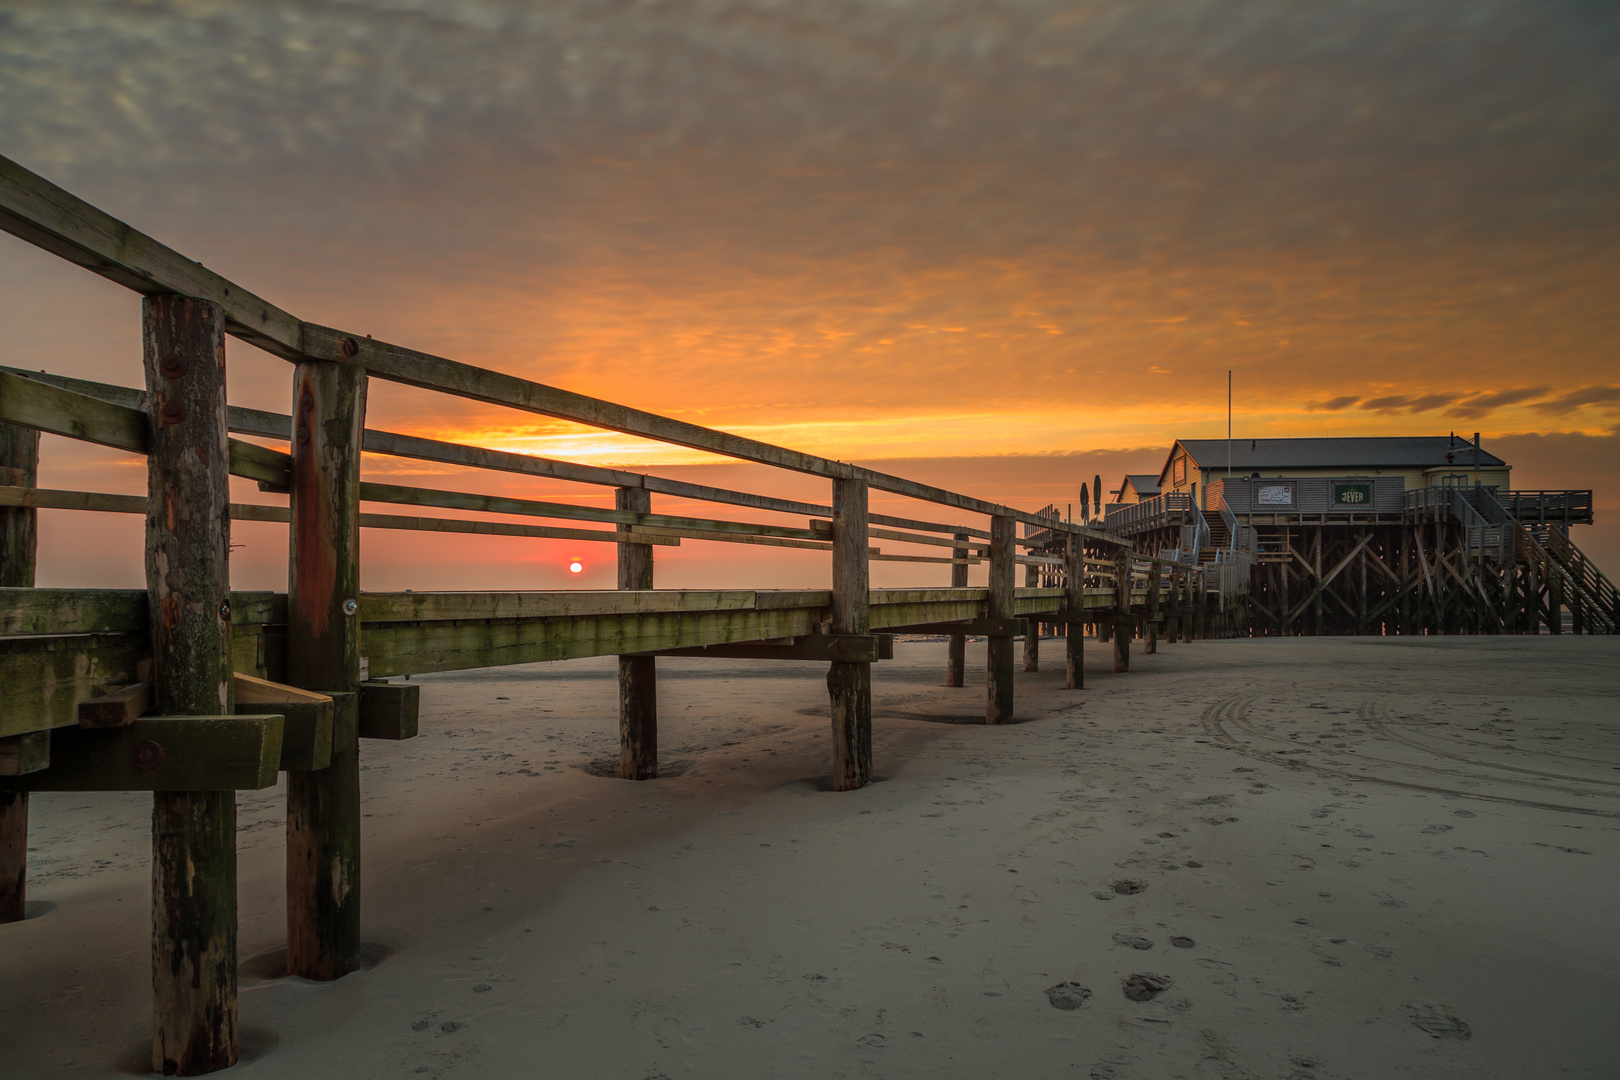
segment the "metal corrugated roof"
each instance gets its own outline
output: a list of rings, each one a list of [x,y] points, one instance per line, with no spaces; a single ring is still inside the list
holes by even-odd
[[[1234,472],[1283,468],[1434,468],[1450,464],[1470,468],[1476,465],[1473,444],[1459,436],[1397,436],[1393,437],[1326,437],[1275,439],[1236,439],[1231,442],[1231,466]],[[1228,459],[1228,441],[1223,439],[1184,439],[1177,442],[1200,468],[1225,469]],[[1486,468],[1505,465],[1505,461],[1481,448],[1477,464]],[[1446,457],[1448,452],[1454,456],[1450,463]]]
[[[1148,495],[1155,495],[1160,493],[1159,474],[1126,474],[1125,481],[1135,488],[1139,494]]]

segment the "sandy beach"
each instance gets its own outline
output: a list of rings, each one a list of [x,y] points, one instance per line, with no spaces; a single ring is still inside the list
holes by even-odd
[[[366,970],[326,986],[280,977],[283,799],[276,789],[239,799],[242,1075],[273,1077],[1018,1077],[1610,1077],[1620,1070],[1620,925],[1613,916],[1620,852],[1620,641],[1610,638],[1240,639],[1164,646],[1117,677],[1089,641],[1086,691],[1063,690],[1059,641],[1044,642],[1045,670],[1019,676],[1017,725],[983,727],[983,648],[970,646],[967,689],[942,688],[944,645],[905,641],[874,673],[877,784],[833,794],[821,665],[661,660],[662,778],[639,784],[592,774],[617,752],[614,663],[610,658],[422,678],[422,736],[406,743],[364,743]],[[145,1071],[149,1019],[149,796],[54,794],[34,797],[28,921],[0,928],[0,1007],[8,1017],[5,1077],[102,1076]]]

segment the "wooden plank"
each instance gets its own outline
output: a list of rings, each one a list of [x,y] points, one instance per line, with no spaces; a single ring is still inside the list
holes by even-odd
[[[148,653],[148,634],[135,634],[101,634],[0,638],[0,737],[78,724],[77,702],[98,695],[104,687],[137,682],[137,665]]]
[[[589,507],[563,503],[372,483],[361,483],[359,500],[495,513],[625,524],[656,532],[666,532],[671,529],[692,530],[703,533],[726,533],[830,541],[830,531],[753,523],[682,517],[638,511]],[[646,492],[640,488],[623,488],[629,490]],[[640,505],[650,505],[650,497]]]
[[[299,363],[294,372],[291,501],[286,683],[324,693],[358,693],[362,627],[359,603],[359,473],[367,381],[365,371],[348,365]],[[349,741],[335,721],[331,763],[326,770],[288,773],[287,834],[288,973],[318,981],[330,981],[358,969],[360,958],[361,849],[358,743]],[[345,703],[344,714],[358,711],[357,699]]]
[[[366,627],[366,646],[372,677],[383,678],[408,674],[502,666],[552,660],[639,653],[691,646],[798,636],[815,633],[826,609],[791,609],[612,615],[570,618],[386,624]]]
[[[421,684],[405,682],[394,683],[378,680],[369,680],[360,682],[357,723],[357,734],[361,738],[397,741],[417,737]]]
[[[280,763],[280,771],[307,771],[323,769],[330,766],[335,718],[334,700],[331,696],[267,680],[236,671],[233,675],[236,712],[241,713],[267,712],[273,709],[284,716],[284,730]]]
[[[595,542],[628,543],[623,533],[498,522],[368,514],[361,514],[360,527],[402,530],[570,539]],[[0,506],[15,506],[125,513],[145,513],[146,501],[143,497],[84,492],[0,487]],[[230,509],[231,520],[285,523],[290,522],[290,511],[287,507],[232,503]],[[693,531],[681,534],[708,539],[755,543],[770,543],[768,538]],[[677,547],[681,540],[668,534],[644,534],[638,531],[633,542]],[[793,543],[797,546],[830,549],[829,544]]]
[[[711,645],[657,651],[657,656],[704,657],[730,659],[790,660],[829,662],[869,663],[893,658],[893,634],[870,635],[816,634],[774,642],[759,642]]]
[[[173,793],[213,793],[236,790],[254,790],[275,786],[280,761],[283,721],[281,715],[243,715],[199,716],[146,716],[124,727],[100,730],[65,728],[52,733],[53,750],[50,768],[27,776],[0,778],[0,789],[36,791],[147,791]],[[195,860],[194,874],[223,855]]]
[[[868,484],[864,479],[838,478],[833,483],[832,632],[841,635],[867,635],[870,631],[870,585],[868,555]],[[833,734],[833,787],[839,791],[856,790],[870,782],[872,771],[871,663],[833,660],[827,677]]]
[[[20,776],[30,774],[49,767],[51,742],[50,731],[40,731],[0,738],[0,776]],[[23,917],[19,916],[3,921],[18,921]]]
[[[25,917],[29,797],[27,793],[0,793],[0,924],[19,921]],[[35,582],[37,535],[37,512],[27,508],[0,509],[0,588],[30,593]],[[39,431],[10,424],[0,424],[0,482],[31,488],[37,481]],[[48,765],[49,734],[32,732],[0,739],[0,774],[10,768],[13,775],[32,770],[42,755]]]
[[[625,614],[670,614],[742,610],[757,607],[824,607],[830,605],[830,593],[790,591],[775,593],[746,590],[646,590],[612,591],[584,590],[559,591],[362,593],[359,613],[367,627],[374,623],[555,618]]]
[[[887,632],[909,634],[962,634],[992,638],[999,637],[1014,638],[1026,632],[1028,625],[1026,620],[1015,618],[975,618],[969,619],[890,625],[883,627]]]
[[[536,456],[470,446],[366,428],[361,446],[365,452],[599,485],[640,488],[658,494],[803,516],[831,514],[830,507],[635,473]],[[30,372],[0,365],[0,372],[9,372],[131,408],[144,410],[144,391],[44,372]],[[291,439],[291,419],[288,415],[231,405],[228,415],[231,432],[284,440]],[[285,490],[284,480],[274,489]]]
[[[0,420],[75,439],[136,453],[148,452],[147,416],[142,411],[55,386],[9,370],[0,372]],[[273,449],[228,439],[225,453],[229,473],[263,482],[286,483],[289,456]]]
[[[241,721],[226,715],[232,711],[229,542],[224,313],[208,301],[160,293],[143,300],[142,341],[148,412],[127,411],[145,426],[148,482],[145,559],[152,656],[152,705],[162,718],[104,732],[73,730],[60,735],[53,768],[40,775],[55,783],[128,783],[149,772],[153,783],[152,855],[153,1071],[168,1075],[197,1075],[229,1067],[238,1059],[235,783],[274,782],[282,720]],[[237,763],[255,770],[252,778],[227,768],[235,751],[251,751]],[[118,408],[76,394],[78,408]],[[225,741],[242,732],[242,745]]]
[[[145,413],[46,384],[24,375],[0,371],[0,420],[75,439],[141,454],[147,453],[148,433]]]
[[[78,726],[82,728],[108,728],[125,726],[149,712],[152,704],[152,694],[151,683],[143,681],[131,684],[103,695],[80,702],[77,708]]]
[[[92,633],[144,633],[149,629],[147,599],[144,590],[111,589],[0,588],[0,637],[43,635],[59,636]],[[252,630],[263,624],[285,622],[285,595],[262,592],[234,592],[230,594],[232,627]]]

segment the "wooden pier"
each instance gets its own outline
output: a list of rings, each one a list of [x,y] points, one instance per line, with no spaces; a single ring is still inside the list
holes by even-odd
[[[0,229],[143,295],[144,385],[125,387],[12,369],[0,370],[0,922],[23,917],[30,791],[151,791],[153,795],[153,1069],[164,1074],[199,1075],[237,1060],[235,791],[270,787],[287,772],[287,932],[289,972],[320,981],[340,978],[360,965],[361,740],[409,738],[416,733],[418,684],[394,680],[413,674],[606,655],[619,656],[621,776],[644,781],[658,772],[657,656],[803,660],[827,664],[832,773],[837,790],[859,789],[872,778],[872,668],[891,656],[894,633],[946,634],[945,683],[961,686],[967,638],[986,639],[985,723],[1014,719],[1014,639],[1025,635],[1024,670],[1039,666],[1037,625],[1051,625],[1064,639],[1068,687],[1080,688],[1084,626],[1112,642],[1115,672],[1129,671],[1131,639],[1184,641],[1220,624],[1226,609],[1207,569],[1138,551],[1127,537],[718,431],[303,321],[9,161],[0,158]],[[367,385],[376,378],[823,478],[829,502],[819,505],[366,428]],[[386,529],[566,539],[616,545],[619,589],[610,591],[360,593],[361,529]],[[140,514],[146,519],[146,590],[34,588],[35,522],[39,509]],[[655,550],[690,542],[739,543],[829,552],[827,589],[657,590]],[[362,482],[361,454],[395,456],[615,488],[614,508]],[[38,487],[39,431],[141,454],[148,460],[148,497]],[[289,563],[286,593],[229,592],[230,522],[244,520],[288,523]],[[229,405],[227,339],[245,340],[292,364],[287,415]],[[938,564],[950,583],[937,588],[871,589],[872,560]],[[657,513],[653,495],[747,508],[771,521],[745,522]],[[925,504],[913,519],[870,512],[874,489]],[[561,524],[421,516],[424,508],[527,517]],[[265,501],[229,502],[228,477],[256,480]],[[969,565],[987,565],[988,587],[967,587]],[[362,502],[410,507],[406,514],[361,512]],[[284,441],[277,450],[231,436]]]

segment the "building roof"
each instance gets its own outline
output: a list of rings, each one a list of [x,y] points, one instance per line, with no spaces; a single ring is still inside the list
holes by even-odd
[[[1126,484],[1133,488],[1140,494],[1145,496],[1156,495],[1161,492],[1158,474],[1126,474],[1121,489],[1121,495]]]
[[[1345,437],[1322,437],[1279,439],[1232,439],[1230,465],[1234,473],[1283,468],[1436,468],[1451,465],[1472,469],[1475,463],[1473,444],[1461,436]],[[1183,439],[1176,442],[1200,469],[1225,469],[1228,461],[1228,441],[1224,439]],[[1487,468],[1505,466],[1505,461],[1481,448],[1477,464]],[[1174,445],[1166,461],[1166,470],[1175,453]],[[1448,463],[1446,453],[1454,455]]]

